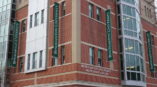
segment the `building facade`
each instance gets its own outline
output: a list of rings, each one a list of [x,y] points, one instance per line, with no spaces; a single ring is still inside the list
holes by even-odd
[[[0,1],[0,68],[0,87],[157,87],[157,39],[157,26],[154,0],[11,0],[13,1],[5,0]],[[7,23],[3,23],[3,18],[5,12],[10,15],[8,17]],[[8,10],[5,10],[6,5],[11,6]],[[9,26],[4,29],[2,28],[5,25]],[[3,4],[8,1],[8,4]],[[2,33],[6,30],[6,33]],[[16,9],[14,8],[16,4]]]

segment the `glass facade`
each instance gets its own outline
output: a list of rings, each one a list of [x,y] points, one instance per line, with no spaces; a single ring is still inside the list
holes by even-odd
[[[11,3],[15,3],[11,1],[13,0],[0,0],[0,50],[1,48],[0,53],[0,86],[3,87],[4,87],[5,81],[6,68],[8,55],[8,50],[9,36],[9,32],[10,28],[9,25],[10,27],[11,16],[15,16],[13,15],[11,15],[12,10],[12,6],[14,9],[15,7],[16,6]]]
[[[119,25],[120,43],[120,48],[121,56],[120,54],[121,62],[121,74],[122,84],[127,85],[134,85],[132,84],[139,86],[144,86],[145,84],[145,77],[144,64],[143,47],[142,40],[141,23],[140,19],[139,4],[139,0],[118,0],[118,10],[119,16],[118,14],[119,21]],[[138,84],[139,83],[141,84]]]

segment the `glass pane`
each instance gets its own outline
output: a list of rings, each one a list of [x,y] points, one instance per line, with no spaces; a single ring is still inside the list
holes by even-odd
[[[135,71],[135,56],[134,55],[130,55],[130,67],[132,71]]]
[[[37,53],[35,53],[37,52],[33,53],[33,56],[32,59],[33,57],[32,61],[33,59],[32,64],[32,69],[36,69],[37,67]]]
[[[141,79],[140,73],[137,73],[137,80],[140,81]]]
[[[6,5],[7,4],[7,0],[3,0],[3,5]]]
[[[136,56],[136,70],[139,71],[140,71],[140,60],[138,56]]]
[[[121,79],[124,80],[124,72],[121,72]]]
[[[27,70],[31,69],[30,68],[30,54],[28,54],[27,65]]]
[[[3,42],[3,38],[4,37],[0,36],[0,43]],[[1,48],[0,47],[0,49],[1,49]]]
[[[139,42],[135,41],[135,53],[138,54],[138,43]]]
[[[0,1],[0,7],[2,7],[2,1]]]
[[[130,55],[127,54],[126,57],[126,64],[127,70],[131,70],[130,62],[131,60],[130,59]]]
[[[0,15],[2,11],[2,10],[1,6],[0,9]]]
[[[10,9],[11,9],[11,5],[9,5],[11,4],[7,5],[7,10]]]
[[[0,36],[4,36],[4,28],[5,30],[4,26],[5,25],[1,26],[0,31]]]
[[[13,0],[7,0],[7,3],[10,4],[11,4],[11,1]]]
[[[128,45],[129,41],[128,39],[127,39],[125,39],[125,49],[128,53],[129,52],[129,48],[128,50],[129,44]]]
[[[131,80],[136,80],[136,73],[135,72],[131,72]]]
[[[40,56],[39,67],[41,68],[42,67],[42,63],[43,55],[43,51],[40,51]]]
[[[3,6],[2,11],[6,11],[6,6]]]
[[[121,70],[124,70],[124,64],[123,66],[124,61],[123,63],[123,58],[122,54],[120,54],[121,64]]]
[[[144,66],[143,59],[141,59],[141,71],[144,72]]]
[[[131,73],[129,72],[127,72],[127,80],[131,80]]]
[[[135,4],[135,0],[122,0],[130,4]]]

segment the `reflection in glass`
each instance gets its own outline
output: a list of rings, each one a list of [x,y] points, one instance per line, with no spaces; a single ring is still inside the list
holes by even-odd
[[[0,50],[0,72],[1,76],[0,74],[0,79],[4,82],[5,75],[2,74],[5,74],[5,71],[7,59],[7,56],[8,52],[7,54],[8,45],[9,37],[8,39],[9,35],[8,36],[9,32],[10,21],[11,17],[10,19],[11,11],[11,1],[13,0],[0,0],[0,49],[4,49],[2,50]],[[0,83],[0,85],[2,84],[4,83]]]
[[[136,0],[123,0],[123,1],[134,5]]]

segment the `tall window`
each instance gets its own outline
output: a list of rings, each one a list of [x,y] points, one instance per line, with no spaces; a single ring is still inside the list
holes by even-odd
[[[57,58],[53,58],[53,65],[58,65],[58,59]]]
[[[39,12],[37,12],[35,13],[35,17],[34,26],[40,25],[39,24]]]
[[[52,61],[52,66],[58,65],[58,58],[56,58],[53,56]],[[54,48],[52,48],[52,55],[54,55],[53,52],[54,54]]]
[[[58,65],[58,59],[53,56],[52,57],[52,66]],[[52,55],[55,55],[53,54],[54,52],[54,48],[52,48]]]
[[[33,57],[32,61],[33,59],[32,64],[32,69],[36,69],[37,67],[37,52],[34,52],[33,55],[32,59]]]
[[[21,32],[25,32],[26,30],[26,19],[24,19],[23,21],[22,19],[21,28]]]
[[[44,23],[44,8],[41,12],[41,24]]]
[[[151,38],[152,50],[153,61],[155,61],[152,63],[156,63],[156,53],[155,40],[154,35],[151,35]]]
[[[147,15],[147,10],[146,6],[144,6],[145,14],[146,17]]]
[[[149,10],[149,15],[150,19],[152,16],[151,12],[152,13],[151,9],[149,9]]]
[[[64,64],[65,62],[65,46],[62,46],[61,49],[61,64]]]
[[[30,70],[30,62],[31,58],[30,60],[31,55],[29,54],[28,53],[27,64],[27,70]]]
[[[93,18],[94,16],[94,8],[93,4],[89,4],[89,8],[88,6],[89,12],[89,17]]]
[[[89,51],[89,55],[90,59],[88,60],[90,60],[90,64],[94,64],[94,48],[90,48]]]
[[[151,76],[154,78],[157,78],[157,66],[156,65],[154,66],[155,68],[154,72],[151,72]]]
[[[152,37],[152,44],[153,52],[153,56],[155,56],[155,45],[154,36],[152,35],[151,39]]]
[[[102,66],[102,50],[99,49],[98,52],[98,65],[101,66]]]
[[[54,57],[53,56],[54,48],[52,48],[52,61],[51,62],[53,67],[54,63]]]
[[[152,40],[151,38],[152,44],[152,52],[154,63],[156,63],[156,58],[155,58],[156,56],[156,52],[155,48],[156,50],[155,46],[154,37],[153,35],[151,36]],[[157,78],[157,74],[156,76],[157,72],[156,72],[157,66],[153,66],[155,67],[155,71],[150,73],[152,74],[151,75],[153,78]]]
[[[19,57],[19,72],[23,72],[23,67],[24,63],[23,58],[22,56],[20,59]]]
[[[66,12],[66,2],[64,0],[61,5],[61,12],[62,16],[65,16]]]
[[[101,19],[101,9],[98,7],[97,6],[96,12],[97,20],[100,21]]]
[[[33,22],[33,15],[30,15],[30,28],[32,28]]]
[[[147,8],[147,17],[149,17],[149,8]]]
[[[42,66],[42,64],[43,58],[42,60],[43,56],[43,51],[40,51],[39,64],[39,68],[43,67]]]

